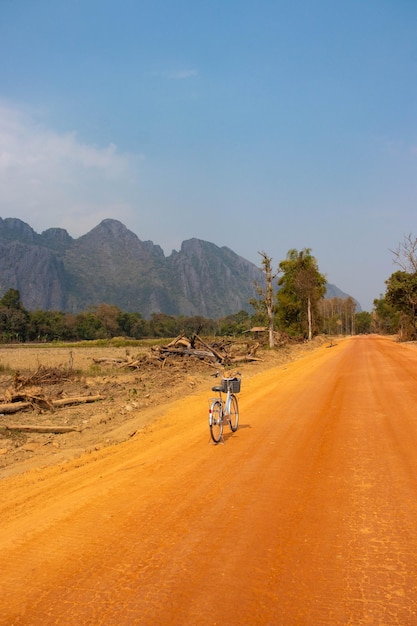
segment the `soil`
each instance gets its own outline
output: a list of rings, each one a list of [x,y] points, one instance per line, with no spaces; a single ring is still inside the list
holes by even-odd
[[[89,347],[61,347],[24,344],[0,346],[0,391],[0,397],[14,388],[16,371],[22,379],[28,379],[41,370],[51,370],[53,381],[24,387],[24,392],[43,396],[50,400],[77,397],[102,396],[101,401],[80,403],[59,408],[53,411],[43,410],[36,406],[14,414],[0,414],[0,479],[33,469],[43,467],[75,458],[86,452],[92,452],[126,440],[138,433],[160,417],[172,401],[210,388],[214,383],[212,375],[220,367],[194,357],[174,357],[154,366],[145,363],[141,368],[130,371],[116,366],[100,363],[104,359],[127,359],[150,354],[151,348]],[[326,343],[331,345],[331,340],[319,337],[312,342],[288,344],[278,349],[270,350],[264,347],[257,351],[258,361],[237,364],[235,368],[246,378],[274,366],[290,362]],[[57,433],[24,432],[23,427],[39,427],[74,428],[73,432]]]
[[[417,624],[417,568],[416,564],[417,470],[417,352],[415,344],[399,344],[386,337],[361,336],[338,340],[331,350],[326,342],[295,348],[288,353],[265,351],[265,361],[242,365],[242,389],[239,395],[239,428],[233,434],[226,425],[223,442],[214,446],[206,423],[211,369],[195,364],[149,373],[143,393],[139,386],[141,372],[131,372],[120,380],[114,372],[80,380],[70,391],[102,392],[107,384],[112,395],[98,404],[64,409],[68,420],[90,420],[100,414],[109,418],[77,433],[79,448],[100,446],[87,454],[75,453],[77,446],[64,444],[68,435],[57,436],[51,444],[38,444],[49,452],[26,452],[29,456],[2,469],[4,473],[31,466],[29,471],[0,479],[0,626],[200,626],[413,626]],[[128,411],[133,388],[148,406]],[[72,453],[76,457],[57,463],[58,456]]]

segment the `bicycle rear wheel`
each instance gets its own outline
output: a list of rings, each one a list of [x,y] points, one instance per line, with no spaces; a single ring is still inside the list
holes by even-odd
[[[238,407],[238,402],[237,397],[233,394],[232,393],[230,403],[229,424],[232,431],[233,432],[237,431],[239,418]]]
[[[219,443],[222,437],[223,429],[223,415],[222,404],[219,400],[215,400],[211,405],[209,411],[209,422],[210,434],[212,439],[215,443]]]

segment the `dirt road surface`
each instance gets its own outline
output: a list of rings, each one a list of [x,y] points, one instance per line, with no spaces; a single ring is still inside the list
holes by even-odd
[[[379,337],[359,337],[343,340],[329,350],[324,347],[289,365],[272,369],[243,382],[240,397],[240,428],[233,434],[226,432],[223,445],[210,444],[207,422],[207,394],[185,398],[172,404],[162,419],[131,440],[63,464],[0,481],[0,623],[8,626],[235,625],[309,626],[332,625],[416,626],[417,620],[417,349]]]

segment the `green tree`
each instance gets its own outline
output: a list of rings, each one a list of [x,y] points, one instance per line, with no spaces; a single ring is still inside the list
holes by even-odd
[[[66,316],[63,312],[57,311],[48,311],[38,310],[29,313],[29,326],[27,339],[31,341],[52,341],[57,340],[74,339],[68,328],[66,322]]]
[[[174,337],[178,335],[180,331],[178,324],[178,320],[173,316],[168,315],[164,313],[152,313],[150,322],[149,323],[150,335],[153,337]]]
[[[116,306],[102,303],[92,309],[92,311],[99,320],[108,338],[119,336],[123,333],[120,325],[122,311]]]
[[[389,303],[382,294],[379,299],[374,299],[373,303],[372,322],[371,331],[381,334],[393,334],[398,332],[400,327],[400,314],[393,305]]]
[[[404,339],[408,338],[413,339],[417,337],[417,272],[410,273],[402,270],[399,270],[391,275],[386,282],[387,288],[385,297],[387,302],[394,307],[394,309],[401,313],[401,320],[402,336]]]
[[[20,298],[20,292],[16,289],[9,289],[3,296],[0,300],[0,306],[3,306],[9,309],[22,310],[23,308]]]
[[[139,312],[129,312],[131,313],[122,312],[119,317],[119,324],[122,330],[122,334],[135,339],[139,339],[148,336],[148,327],[147,323]]]
[[[356,334],[367,334],[371,332],[372,324],[372,314],[367,311],[362,311],[355,314],[355,328]]]
[[[277,295],[278,308],[277,315],[279,327],[292,335],[302,335],[310,340],[319,332],[320,324],[319,303],[324,296],[327,282],[325,276],[319,272],[318,264],[309,247],[300,251],[293,249],[289,250],[286,259],[280,262],[279,269],[282,274],[278,281],[279,289]]]
[[[10,288],[0,300],[0,335],[4,341],[25,341],[27,336],[29,319],[29,314],[23,306],[20,300],[20,294],[18,290]]]
[[[219,325],[219,335],[226,336],[232,336],[241,334],[245,331],[250,329],[251,325],[251,320],[249,315],[247,311],[241,310],[239,313],[232,314],[220,319],[218,323]]]
[[[400,318],[399,330],[401,339],[412,339],[417,338],[417,239],[410,234],[405,236],[395,251],[390,251],[394,254],[393,263],[401,269],[393,273],[386,282],[387,286],[385,296],[386,303],[392,307],[398,313]]]
[[[79,313],[76,317],[76,329],[77,337],[82,340],[87,340],[102,339],[107,337],[106,329],[102,325],[101,321],[92,311]]]
[[[191,337],[196,334],[198,335],[203,334],[215,334],[216,328],[216,323],[212,320],[198,315],[193,316],[180,316],[178,319],[179,333],[183,334],[188,337]]]

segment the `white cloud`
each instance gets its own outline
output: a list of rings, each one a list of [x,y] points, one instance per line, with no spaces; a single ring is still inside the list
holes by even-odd
[[[116,218],[128,222],[133,214],[132,198],[137,198],[139,187],[138,183],[141,155],[121,154],[114,144],[102,148],[80,142],[75,133],[58,133],[40,126],[34,118],[9,105],[0,104],[0,217],[17,217],[28,223],[38,232],[50,227],[65,227],[73,237],[83,234],[107,217]]]

